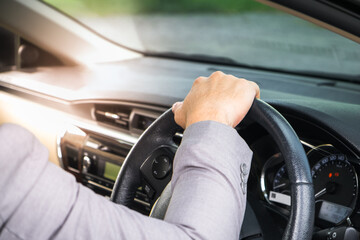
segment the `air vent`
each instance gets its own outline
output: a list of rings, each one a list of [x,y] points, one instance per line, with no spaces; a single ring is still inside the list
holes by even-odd
[[[129,130],[129,119],[131,111],[129,108],[117,105],[116,105],[95,104],[94,112],[93,113],[96,120],[96,121],[125,129]]]
[[[155,122],[155,118],[139,115],[135,115],[134,118],[134,128],[138,129],[142,131],[146,130],[152,123],[154,120]]]
[[[132,119],[130,128],[132,132],[140,134],[145,130],[159,117],[161,113],[157,113],[149,111],[137,109],[134,109],[132,115],[131,119]]]

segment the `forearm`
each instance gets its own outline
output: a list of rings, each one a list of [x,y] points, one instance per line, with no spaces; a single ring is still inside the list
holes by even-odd
[[[195,123],[186,129],[182,143],[177,152],[174,162],[174,172],[172,180],[173,195],[165,220],[179,226],[193,238],[208,239],[238,239],[245,209],[246,203],[246,191],[241,190],[240,165],[245,163],[249,170],[252,153],[244,141],[233,128],[213,121]],[[245,181],[247,181],[247,175],[245,175]]]
[[[44,146],[39,143],[32,134],[23,129],[13,125],[3,125],[0,129],[0,138],[2,142],[0,149],[0,211],[0,238],[16,238],[37,239],[41,238],[68,239],[78,238],[87,239],[192,239],[238,239],[246,202],[246,196],[240,188],[240,163],[246,163],[250,168],[251,152],[245,143],[232,128],[216,122],[201,122],[192,125],[185,131],[183,141],[175,157],[173,180],[173,196],[164,221],[146,217],[125,207],[117,205],[94,193],[83,186],[77,184],[72,176],[47,161],[47,152]]]
[[[3,223],[7,221],[9,217],[13,215],[26,196],[36,184],[37,179],[40,177],[47,164],[48,154],[47,150],[31,133],[16,125],[12,124],[4,124],[0,126],[0,198],[0,230]]]

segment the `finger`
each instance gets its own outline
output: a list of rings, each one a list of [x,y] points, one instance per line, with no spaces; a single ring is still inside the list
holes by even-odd
[[[221,71],[216,71],[212,73],[209,77],[210,78],[221,78],[226,75]]]
[[[172,106],[172,111],[175,115],[176,110],[180,107],[181,104],[182,106],[182,102],[175,102]]]
[[[194,86],[198,84],[207,80],[209,78],[206,77],[200,76],[194,80],[193,85]]]
[[[256,92],[256,98],[260,99],[260,89],[258,85],[259,84],[254,83],[256,82],[250,81],[251,84],[254,88]]]

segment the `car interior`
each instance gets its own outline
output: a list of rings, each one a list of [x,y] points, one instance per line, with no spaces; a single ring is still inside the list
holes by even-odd
[[[0,4],[0,123],[16,123],[30,130],[49,149],[49,160],[75,177],[77,181],[103,197],[148,216],[163,218],[172,192],[166,187],[171,180],[173,159],[183,136],[183,129],[175,124],[170,108],[174,102],[183,100],[197,77],[219,71],[256,82],[261,88],[261,100],[255,101],[248,115],[235,129],[251,148],[253,156],[247,187],[247,207],[239,239],[359,239],[360,221],[359,179],[360,165],[360,0],[308,0],[304,1],[261,0],[257,5],[275,9],[277,18],[272,26],[265,9],[243,20],[244,27],[250,19],[262,20],[260,29],[246,28],[240,37],[228,40],[235,46],[242,44],[250,49],[231,48],[219,38],[217,44],[203,43],[208,36],[222,35],[231,38],[216,21],[222,17],[208,13],[200,16],[206,20],[205,24],[192,15],[157,15],[147,18],[140,16],[130,20],[125,17],[118,21],[125,25],[117,28],[115,34],[98,23],[105,20],[75,15],[56,0],[2,0]],[[212,34],[191,42],[188,30],[181,30],[190,23],[195,26],[191,31],[196,35],[199,25]],[[310,26],[310,30],[277,24],[288,17]],[[292,35],[296,44],[280,44],[275,35]],[[134,30],[122,30],[127,23],[138,24]],[[141,36],[135,41],[130,33],[136,29]],[[206,24],[218,26],[217,32],[211,33]],[[163,24],[166,20],[176,34],[172,36],[168,27]],[[235,14],[231,13],[230,18],[237,25]],[[137,41],[142,41],[143,49],[137,46]],[[128,35],[120,41],[117,35]],[[307,230],[309,237],[301,237]],[[311,33],[319,34],[312,38]],[[177,24],[184,21],[184,26]]]

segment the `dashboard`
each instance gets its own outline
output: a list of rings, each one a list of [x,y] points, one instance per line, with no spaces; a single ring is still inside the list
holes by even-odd
[[[259,84],[262,90],[261,97],[280,112],[295,130],[307,154],[312,173],[316,196],[316,213],[315,230],[327,229],[336,226],[351,225],[360,231],[360,216],[358,192],[358,176],[360,172],[360,85],[327,79],[293,75],[202,63],[146,57],[123,62],[99,65],[90,69],[81,67],[46,67],[24,71],[12,71],[0,73],[1,122],[11,121],[25,125],[47,144],[50,151],[50,160],[75,176],[79,182],[106,197],[110,196],[115,178],[128,152],[151,122],[172,105],[176,101],[182,100],[190,89],[193,79],[201,75],[205,76],[216,70],[253,80]],[[255,124],[245,120],[237,127],[237,131],[247,142],[254,153],[248,184],[248,206],[243,227],[248,229],[242,236],[258,239],[280,239],[287,223],[291,201],[286,170],[281,154],[266,130]],[[154,193],[158,190],[148,185],[145,176],[135,195],[133,209],[147,215],[156,198]],[[169,168],[163,179],[172,176]],[[181,142],[181,132],[174,136]],[[173,153],[166,153],[172,162]]]

